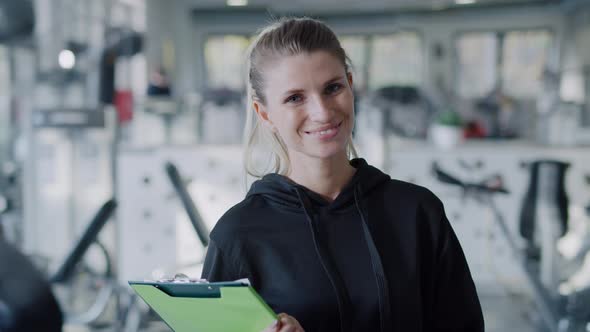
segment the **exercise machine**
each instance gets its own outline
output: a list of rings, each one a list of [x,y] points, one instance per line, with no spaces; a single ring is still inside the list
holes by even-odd
[[[488,207],[492,213],[494,220],[507,241],[510,251],[518,262],[526,281],[531,287],[534,302],[538,311],[539,316],[542,320],[541,331],[577,332],[586,331],[586,327],[590,318],[590,289],[577,292],[565,297],[558,294],[556,289],[547,289],[544,277],[546,266],[554,266],[545,262],[556,257],[543,257],[547,252],[540,248],[540,257],[531,254],[531,251],[520,247],[512,236],[502,214],[493,199],[497,195],[508,194],[509,192],[504,186],[501,175],[495,175],[478,181],[468,182],[442,169],[437,163],[433,163],[432,170],[435,177],[439,182],[458,187],[462,190],[464,197],[474,199]],[[547,227],[547,221],[539,221],[537,225],[542,230],[538,233],[550,233],[546,235],[541,235],[541,247],[553,247],[556,243],[547,243],[548,239],[554,239],[556,229]],[[558,233],[563,230],[557,229]]]

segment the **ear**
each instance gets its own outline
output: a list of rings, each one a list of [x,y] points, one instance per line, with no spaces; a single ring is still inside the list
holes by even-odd
[[[264,126],[273,132],[277,131],[276,130],[274,125],[271,120],[269,116],[268,110],[267,110],[265,105],[258,101],[253,101],[253,107],[256,113],[258,118]]]
[[[352,90],[353,84],[353,79],[352,74],[353,73],[349,72],[345,75],[347,75],[347,78],[349,85],[351,88]]]

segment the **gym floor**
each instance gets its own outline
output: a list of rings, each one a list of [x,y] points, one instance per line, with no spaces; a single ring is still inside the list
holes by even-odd
[[[537,332],[534,327],[533,319],[533,306],[527,297],[520,295],[502,295],[495,293],[486,293],[480,291],[480,300],[484,314],[484,319],[486,327],[486,332]]]

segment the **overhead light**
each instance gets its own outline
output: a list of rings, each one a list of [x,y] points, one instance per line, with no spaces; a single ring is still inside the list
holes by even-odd
[[[61,50],[58,56],[58,62],[59,66],[63,69],[69,70],[72,69],[75,65],[76,59],[75,55],[71,50],[67,49],[62,49],[64,50]]]
[[[229,6],[246,6],[248,4],[248,0],[227,0],[226,4]]]
[[[475,0],[455,0],[455,4],[460,5],[466,5],[473,4],[477,1]]]

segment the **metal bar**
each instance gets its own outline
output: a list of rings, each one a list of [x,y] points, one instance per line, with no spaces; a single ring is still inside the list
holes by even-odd
[[[117,205],[114,199],[111,199],[104,204],[99,210],[86,229],[84,233],[55,275],[51,278],[51,282],[57,283],[66,281],[71,277],[76,267],[92,243],[96,241],[97,237],[102,229],[113,213]]]
[[[175,190],[178,195],[189,218],[203,246],[208,246],[209,242],[209,232],[205,224],[184,184],[176,166],[170,162],[167,162],[165,166],[166,172]]]
[[[549,329],[551,331],[558,331],[559,313],[554,302],[540,281],[536,276],[530,264],[527,264],[522,254],[520,249],[512,237],[510,232],[503,217],[499,211],[490,195],[488,198],[488,203],[494,215],[494,219],[500,228],[512,251],[517,258],[522,268],[523,273],[529,283],[532,287],[534,300],[545,324]]]

